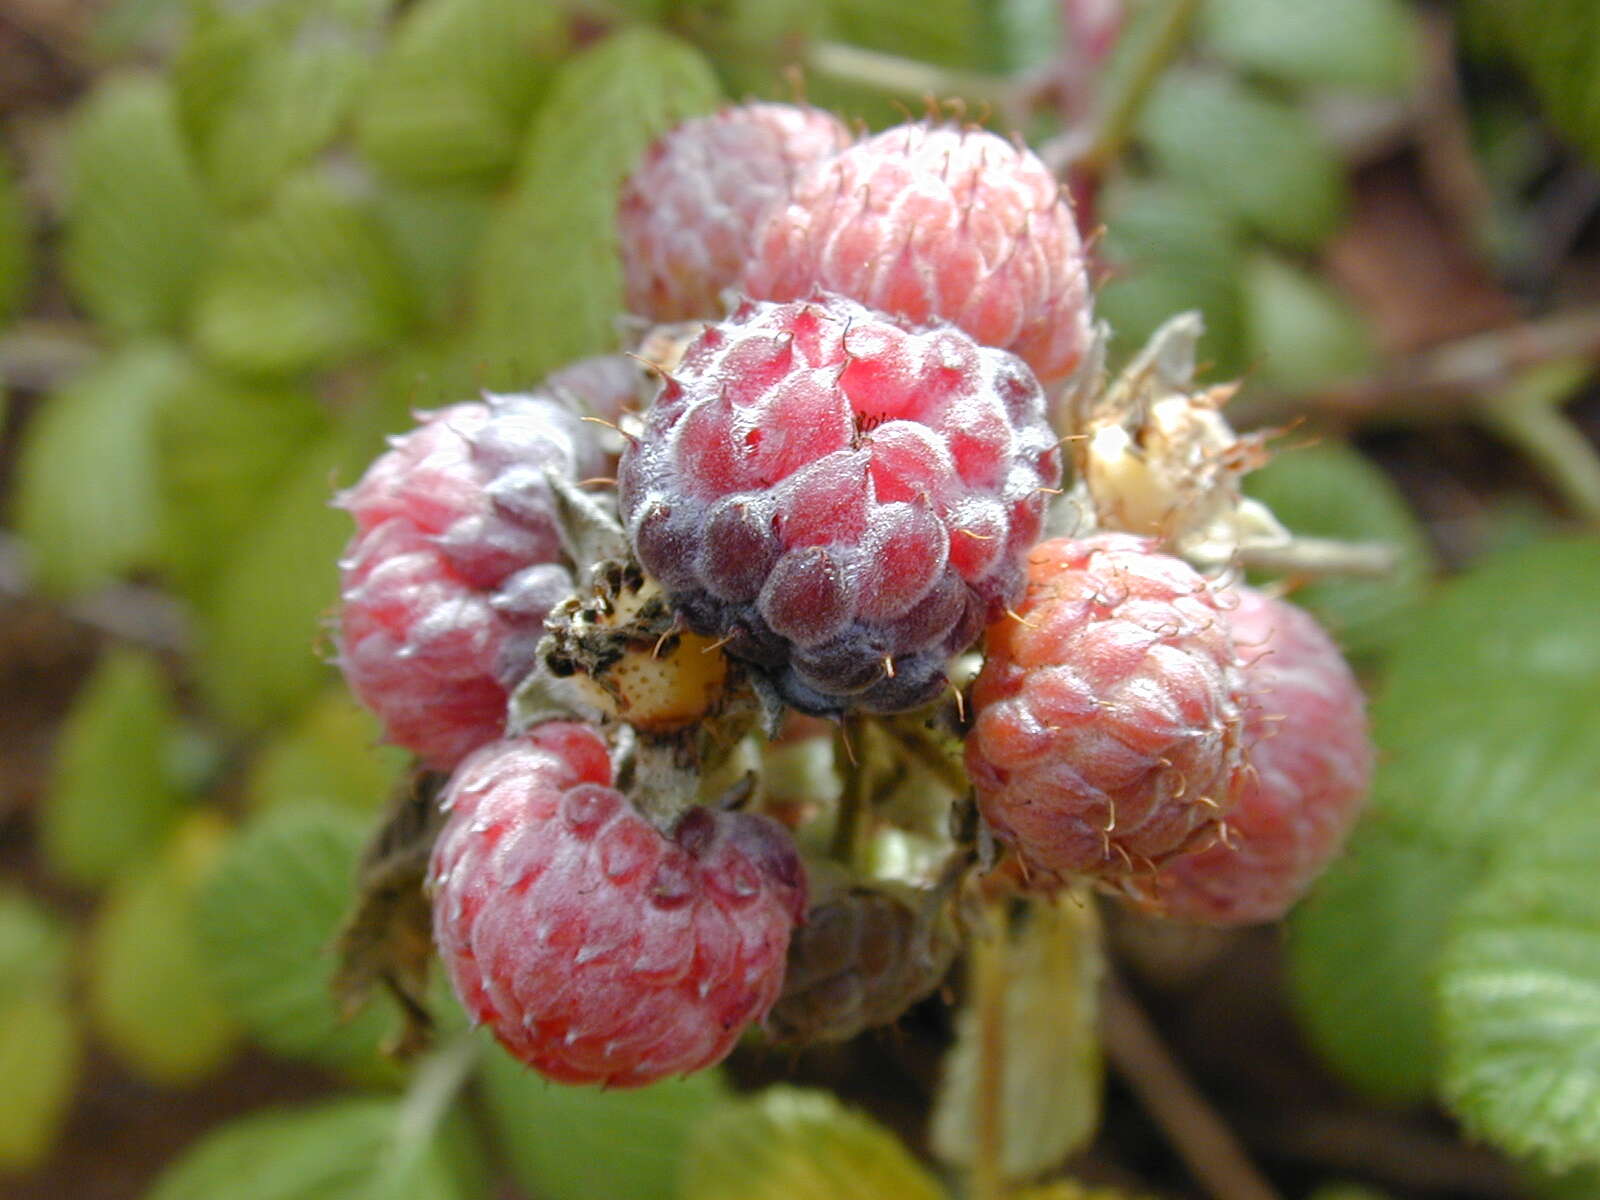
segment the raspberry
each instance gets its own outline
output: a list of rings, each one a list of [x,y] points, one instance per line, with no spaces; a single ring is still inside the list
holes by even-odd
[[[714,1065],[728,1054],[746,1025],[763,1017],[779,994],[791,929],[805,911],[805,876],[789,834],[767,817],[690,807],[665,836],[612,787],[612,767],[606,744],[591,726],[551,721],[522,737],[485,746],[458,768],[441,802],[450,814],[431,859],[435,941],[462,1003],[514,1055],[557,1082],[635,1086]]]
[[[750,253],[753,229],[769,209],[786,198],[799,171],[845,148],[851,137],[839,119],[821,110],[765,102],[737,107],[681,124],[657,141],[622,190],[617,221],[629,309],[659,322],[718,316],[723,310],[720,293],[737,282]]]
[[[945,687],[944,668],[1021,589],[1024,555],[1040,534],[1045,493],[1059,478],[1060,460],[1038,382],[1019,358],[975,343],[954,327],[916,331],[843,298],[820,293],[808,301],[781,305],[749,303],[696,339],[644,418],[643,433],[621,459],[619,491],[624,521],[642,565],[658,579],[696,633],[727,638],[727,651],[769,677],[788,704],[813,715],[914,709]]]
[[[573,591],[573,579],[564,559],[555,503],[543,471],[550,467],[575,480],[601,470],[603,460],[585,424],[549,395],[489,396],[435,412],[418,428],[399,438],[339,500],[358,527],[341,563],[340,665],[352,690],[383,721],[388,739],[413,751],[437,769],[447,769],[476,747],[501,736],[508,693],[531,667],[547,611]]]
[[[1237,607],[1229,616],[1235,641],[1244,657],[1244,749],[1249,766],[1223,836],[1209,846],[1171,861],[1155,880],[1147,903],[1169,916],[1214,924],[1244,924],[1281,918],[1338,851],[1360,811],[1370,780],[1374,754],[1367,730],[1362,693],[1336,645],[1309,614],[1295,606],[1240,587]]]
[[[788,204],[774,210],[756,233],[756,248],[742,282],[751,297],[792,301],[820,286],[921,325],[945,319],[969,333],[980,343],[1016,352],[1048,383],[1070,374],[1086,349],[1090,328],[1086,262],[1073,216],[1053,175],[1033,154],[987,132],[921,124],[893,127],[813,166],[798,179]]]
[[[959,945],[942,906],[931,906],[910,887],[888,883],[857,884],[828,880],[820,884],[805,924],[791,940],[782,994],[768,1017],[768,1029],[776,1041],[800,1044],[846,1041],[871,1028],[888,1024],[937,987],[949,969]]]
[[[1225,607],[1232,602],[1182,561],[1154,551],[1154,541],[1111,533],[1079,541],[1057,539],[1038,546],[1030,557],[1028,592],[1016,616],[989,629],[986,663],[974,686],[977,720],[966,744],[967,763],[982,813],[1000,837],[1016,846],[1023,866],[1052,882],[1067,871],[1097,875],[1108,882],[1128,883],[1208,837],[1234,801],[1242,771],[1238,696],[1241,680]]]

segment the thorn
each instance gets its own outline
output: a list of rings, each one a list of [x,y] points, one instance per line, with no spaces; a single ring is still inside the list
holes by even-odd
[[[954,682],[950,681],[948,685],[954,695],[958,715],[958,719],[962,725],[966,725],[966,713],[964,696],[960,688],[956,686]]]
[[[895,671],[892,656],[886,654],[882,659],[882,663],[885,674],[889,679],[895,678]]]
[[[592,477],[577,481],[577,486],[581,487],[592,486],[615,486],[617,482],[615,478],[607,477]]]
[[[1037,629],[1041,627],[1025,619],[1012,608],[1008,607],[1005,609],[1006,615],[1018,622],[1031,629]]]
[[[707,654],[720,650],[732,641],[736,635],[732,632],[703,648],[700,653]]]
[[[958,528],[956,532],[977,540],[987,541],[994,540],[996,535],[989,535],[981,534],[965,528]]]

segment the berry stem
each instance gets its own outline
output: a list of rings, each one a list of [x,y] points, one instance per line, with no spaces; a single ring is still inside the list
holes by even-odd
[[[956,760],[951,758],[939,741],[926,727],[921,716],[912,714],[904,717],[877,720],[874,724],[888,736],[892,742],[957,796],[965,796],[970,786],[964,770]]]
[[[374,1194],[393,1194],[405,1190],[401,1182],[412,1177],[418,1159],[433,1143],[433,1136],[473,1072],[486,1043],[468,1031],[462,1031],[423,1060],[414,1073],[401,1103],[392,1138],[392,1153],[386,1157],[383,1175]]]
[[[820,40],[812,44],[807,55],[807,67],[814,73],[845,82],[861,84],[880,91],[923,97],[958,97],[991,105],[1009,120],[1014,120],[1021,91],[1012,81],[997,77],[949,69],[836,41]]]
[[[1398,556],[1396,548],[1391,544],[1374,542],[1354,543],[1331,539],[1297,536],[1281,544],[1264,544],[1241,546],[1238,554],[1239,566],[1274,574],[1313,577],[1333,576],[1367,578],[1385,578],[1395,570]]]
[[[1581,360],[1563,359],[1530,370],[1501,392],[1478,403],[1479,420],[1537,465],[1574,511],[1590,524],[1600,526],[1600,452],[1576,425],[1563,414],[1560,406],[1591,377],[1592,364]]]
[[[1105,99],[1098,129],[1088,147],[1072,166],[1081,180],[1095,180],[1102,176],[1122,155],[1149,94],[1167,67],[1183,47],[1191,25],[1200,7],[1199,0],[1171,0],[1153,27],[1145,33],[1136,52],[1138,56],[1127,71],[1111,77],[1118,89]]]
[[[844,786],[839,799],[829,854],[835,861],[852,868],[859,862],[868,812],[869,771],[864,753],[865,747],[857,747],[850,744],[848,731],[842,723],[835,737],[835,762],[844,775]],[[858,724],[858,741],[863,730]]]

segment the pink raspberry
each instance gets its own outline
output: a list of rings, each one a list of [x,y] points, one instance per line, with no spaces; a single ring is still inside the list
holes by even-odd
[[[786,199],[799,171],[838,152],[851,142],[849,133],[837,118],[819,109],[764,103],[731,108],[681,124],[658,140],[621,191],[618,224],[628,306],[632,311],[660,322],[719,316],[723,310],[720,293],[737,282],[750,255],[753,229],[771,208]]]
[[[388,739],[413,751],[437,769],[448,769],[474,748],[501,736],[508,692],[529,670],[547,611],[573,590],[545,468],[576,480],[603,470],[603,460],[586,425],[553,398],[540,394],[488,397],[442,410],[402,437],[338,500],[354,517],[358,529],[341,562],[340,665],[353,692],[382,719]]]
[[[645,416],[643,434],[624,454],[618,477],[622,514],[640,562],[659,580],[696,633],[727,638],[727,650],[769,677],[789,704],[811,714],[909,710],[934,698],[945,686],[944,666],[1021,590],[1024,555],[1040,534],[1045,493],[1059,479],[1060,459],[1039,385],[1023,361],[947,327],[916,331],[841,297],[819,293],[809,301],[782,305],[749,303],[695,340]]]
[[[1124,884],[1208,838],[1234,803],[1242,774],[1239,667],[1228,621],[1230,599],[1179,559],[1155,552],[1155,542],[1119,533],[1077,540],[1058,539],[1039,545],[1030,556],[1028,590],[1015,618],[1001,620],[988,631],[986,663],[975,684],[976,722],[966,742],[967,765],[984,816],[1000,837],[1014,845],[1025,868],[1050,880],[1073,871]]]
[[[463,1005],[517,1057],[557,1082],[636,1086],[711,1066],[727,1055],[748,1023],[763,1018],[779,994],[791,930],[806,910],[804,872],[788,832],[768,817],[690,807],[664,836],[614,788],[608,748],[594,729],[574,722],[543,723],[523,738],[486,745],[459,767],[441,800],[450,817],[434,849],[430,868],[436,944]]]
[[[776,300],[800,299],[819,286],[919,324],[948,320],[985,345],[1015,351],[1048,383],[1070,374],[1084,353],[1091,324],[1086,262],[1073,216],[1052,173],[1031,153],[991,133],[924,124],[897,126],[816,164],[799,178],[787,205],[774,209],[756,234],[756,250],[743,279],[750,296]]]
[[[1146,899],[1151,907],[1175,918],[1225,925],[1273,921],[1283,915],[1339,850],[1360,812],[1374,765],[1362,693],[1336,645],[1309,614],[1295,606],[1243,587],[1237,589],[1238,605],[1229,615],[1233,637],[1244,660],[1244,749],[1248,765],[1237,802],[1227,818],[1223,834],[1209,846],[1171,860],[1154,881]]]

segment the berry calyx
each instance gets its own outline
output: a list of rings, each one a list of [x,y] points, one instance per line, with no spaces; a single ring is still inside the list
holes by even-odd
[[[791,930],[806,910],[805,874],[787,831],[767,817],[690,807],[662,832],[614,788],[608,746],[593,728],[568,721],[538,725],[526,736],[485,746],[459,767],[441,801],[450,814],[431,859],[435,939],[457,994],[474,1018],[488,1025],[507,1050],[554,1081],[631,1087],[709,1067],[727,1055],[747,1025],[762,1018],[779,995]]]
[[[656,141],[622,189],[618,214],[619,244],[624,270],[628,309],[661,323],[722,314],[721,292],[737,283],[751,252],[754,229],[772,207],[785,201],[799,173],[844,148],[852,139],[839,119],[820,109],[762,102],[733,108],[680,124]]]
[[[948,320],[980,343],[1018,353],[1046,383],[1065,377],[1078,365],[1090,338],[1090,303],[1086,261],[1073,215],[1054,176],[1034,154],[986,131],[923,123],[896,126],[815,164],[798,179],[786,204],[774,208],[756,234],[756,248],[741,285],[752,297],[783,301],[797,299],[820,287],[919,324]]]
[[[1046,493],[1059,480],[1060,458],[1037,379],[1016,356],[979,345],[957,328],[914,329],[839,296],[821,294],[789,305],[749,303],[695,340],[656,398],[619,467],[620,510],[635,552],[696,633],[727,640],[727,651],[770,679],[786,702],[806,713],[832,715],[853,709],[901,712],[931,701],[945,686],[944,668],[1020,591],[1026,552],[1040,534]]]
[[[967,764],[983,815],[1000,838],[1014,846],[1025,870],[1049,884],[1070,873],[1083,873],[1117,885],[1137,880],[1213,835],[1234,804],[1242,775],[1240,673],[1227,615],[1233,601],[1182,561],[1157,552],[1153,540],[1109,533],[1078,541],[1059,539],[1039,544],[1029,557],[1028,593],[1014,613],[988,630],[986,663],[974,686],[976,722],[966,742]]]

